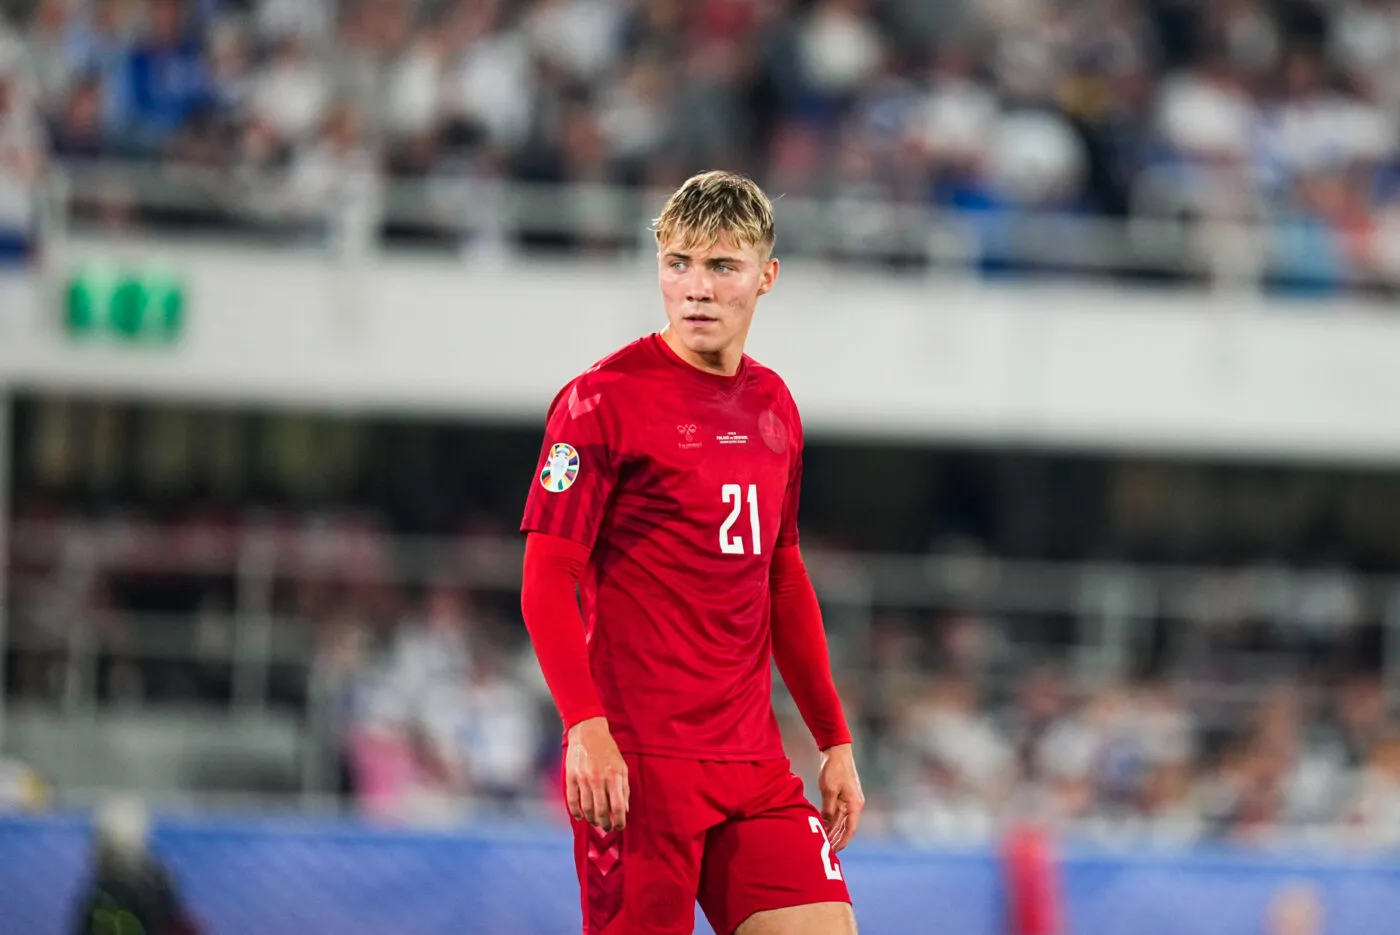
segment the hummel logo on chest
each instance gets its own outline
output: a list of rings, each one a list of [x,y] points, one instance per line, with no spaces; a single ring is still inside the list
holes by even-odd
[[[681,437],[681,439],[678,444],[681,449],[693,449],[701,447],[702,443],[695,440],[695,435],[698,429],[697,425],[693,423],[681,424],[676,426],[677,431]]]

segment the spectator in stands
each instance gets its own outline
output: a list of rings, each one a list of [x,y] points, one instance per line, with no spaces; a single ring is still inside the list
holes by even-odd
[[[976,204],[986,198],[986,160],[1000,111],[994,90],[977,79],[975,58],[965,45],[951,43],[937,52],[926,86],[921,91],[916,111],[911,117],[911,131],[921,148],[930,170],[934,198],[938,203],[953,207]]]
[[[1147,762],[1151,768],[1175,768],[1191,763],[1197,755],[1197,728],[1193,718],[1182,703],[1178,694],[1167,680],[1161,677],[1150,677],[1139,682],[1134,693],[1134,709],[1131,716],[1135,732]]]
[[[1045,779],[1041,751],[1047,735],[1065,715],[1068,703],[1063,677],[1056,667],[1047,664],[1028,672],[1018,685],[1015,708],[1009,719],[1008,734],[1015,761],[1019,780],[1028,785],[1039,786]]]
[[[37,247],[38,188],[45,162],[47,146],[42,124],[21,72],[18,61],[0,61],[0,276],[5,276],[4,269],[26,263]]]
[[[33,105],[17,56],[3,48],[3,35],[0,31],[0,342],[10,330],[31,326],[31,322],[20,318],[38,302],[27,268],[38,253],[40,188],[47,148],[41,120]]]
[[[1048,780],[1052,813],[1069,819],[1091,818],[1110,823],[1126,820],[1136,815],[1156,764],[1168,765],[1184,742],[1178,735],[1181,730],[1170,708],[1146,713],[1137,708],[1133,692],[1121,686],[1108,686],[1091,695],[1075,714],[1063,719],[1044,734],[1037,754],[1038,766]]]
[[[502,649],[489,640],[479,640],[474,647],[470,671],[456,683],[443,685],[427,697],[423,713],[426,731],[445,770],[450,789],[490,812],[511,809],[538,792],[538,766],[544,735],[538,706],[517,680],[510,678],[505,668]]]
[[[1400,846],[1400,737],[1390,736],[1375,744],[1364,768],[1357,774],[1345,818],[1355,838],[1362,844],[1392,850]]]
[[[102,85],[99,76],[89,75],[75,80],[52,124],[50,134],[53,153],[57,158],[80,159],[94,159],[111,153],[103,111]]]
[[[136,17],[142,8],[119,0],[95,0],[85,10],[76,4],[68,8],[67,53],[72,61],[72,74],[76,76],[90,76],[96,80],[101,94],[101,113],[103,124],[108,134],[115,138],[127,124],[131,113],[131,87],[127,74],[128,61],[139,24]]]
[[[1187,762],[1157,764],[1146,778],[1140,792],[1137,816],[1125,823],[1124,831],[1139,833],[1148,840],[1177,843],[1189,843],[1198,840],[1202,830],[1198,803],[1194,794],[1194,776],[1191,764]]]
[[[869,14],[870,4],[865,0],[819,0],[806,15],[798,36],[799,62],[808,97],[805,105],[817,114],[833,116],[853,100],[861,87],[878,73],[886,52],[883,38]]]
[[[896,780],[901,788],[899,810],[908,826],[925,835],[978,837],[986,834],[1015,777],[1010,749],[989,717],[979,709],[977,691],[970,678],[954,677],[933,684],[906,709],[896,730],[906,754]]]
[[[915,840],[970,843],[990,840],[996,827],[996,815],[987,802],[966,786],[960,775],[959,765],[936,753],[916,752],[904,765],[896,786],[893,821],[900,834]]]
[[[250,118],[270,128],[281,144],[292,147],[308,142],[314,137],[324,121],[331,105],[331,88],[328,80],[316,62],[311,59],[302,41],[294,36],[278,40],[268,62],[252,82],[248,102],[248,111]]]
[[[255,0],[250,4],[255,10],[254,20],[259,34],[272,40],[293,37],[312,45],[322,45],[333,35],[338,3],[334,0]]]
[[[398,823],[440,823],[453,815],[455,808],[439,762],[431,756],[422,722],[411,700],[382,668],[369,670],[357,680],[355,705],[347,741],[349,766],[360,812],[369,819]]]
[[[138,153],[159,154],[168,140],[182,125],[211,104],[212,98],[202,40],[196,31],[197,24],[188,15],[184,0],[150,0],[146,27],[126,58],[125,75],[130,103],[129,123],[123,128],[127,143]]]
[[[507,27],[503,0],[457,1],[448,11],[441,26],[448,44],[449,58],[446,68],[446,88],[442,99],[444,114],[458,141],[482,140],[501,153],[521,148],[534,126],[539,91],[537,75],[529,43],[519,31]]]
[[[320,128],[319,135],[305,143],[292,153],[285,184],[277,201],[281,218],[317,225],[327,225],[334,231],[341,212],[361,210],[374,199],[377,188],[373,178],[372,154],[360,113],[349,104],[333,106]]]
[[[74,921],[69,930],[74,935],[108,935],[113,932],[140,932],[146,935],[199,935],[200,928],[182,900],[176,882],[164,864],[149,848],[149,817],[142,803],[131,800],[117,800],[102,806],[96,817],[92,877],[80,893]]]
[[[74,21],[72,0],[41,0],[34,11],[29,29],[25,37],[28,52],[26,66],[34,85],[33,91],[40,107],[51,110],[66,98],[68,90],[76,76],[76,69],[79,63],[71,52],[70,24]]]
[[[445,687],[460,685],[472,669],[474,643],[471,637],[471,621],[465,597],[458,589],[446,584],[437,584],[428,588],[421,612],[401,623],[394,635],[391,656],[392,677],[402,692],[418,705],[426,704],[426,699]]]
[[[213,107],[221,114],[233,119],[248,112],[258,78],[253,71],[248,34],[237,21],[221,20],[212,27],[208,37],[207,55]]]
[[[1343,761],[1347,766],[1358,767],[1370,761],[1374,747],[1394,729],[1387,712],[1387,693],[1381,678],[1373,675],[1357,674],[1346,678],[1334,696],[1335,706],[1335,725],[1343,752]]]

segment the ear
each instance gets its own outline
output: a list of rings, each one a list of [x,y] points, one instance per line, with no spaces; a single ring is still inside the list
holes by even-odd
[[[779,263],[778,259],[774,257],[770,257],[764,265],[758,291],[760,296],[765,294],[772,289],[778,279],[779,269]]]

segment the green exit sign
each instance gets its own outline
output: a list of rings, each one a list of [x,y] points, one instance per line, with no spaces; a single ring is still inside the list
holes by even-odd
[[[121,266],[102,263],[81,266],[71,274],[63,291],[64,326],[70,335],[80,338],[105,338],[126,343],[157,344],[172,344],[181,337],[187,304],[186,290],[182,279],[169,271],[155,267]]]

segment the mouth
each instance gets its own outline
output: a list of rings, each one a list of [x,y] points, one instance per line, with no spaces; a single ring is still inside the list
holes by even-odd
[[[718,319],[714,316],[703,313],[698,312],[686,314],[682,319],[691,325],[701,325],[715,323]]]

